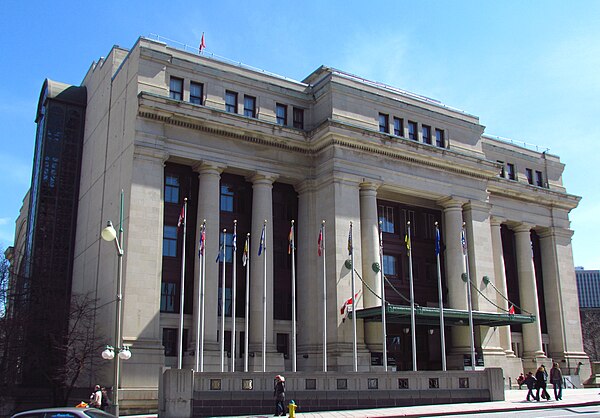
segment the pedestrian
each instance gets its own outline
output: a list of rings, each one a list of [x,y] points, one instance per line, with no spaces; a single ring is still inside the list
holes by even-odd
[[[111,404],[110,399],[109,400],[107,389],[104,387],[102,387],[101,390],[102,397],[101,398],[101,408],[104,412]]]
[[[102,400],[102,393],[101,388],[99,385],[95,385],[94,390],[90,396],[90,400],[89,405],[91,407],[97,408],[101,408]]]
[[[536,381],[536,389],[537,387],[536,395],[536,399],[539,403],[540,399],[540,390],[542,391],[541,395],[543,399],[550,400],[550,396],[546,389],[547,385],[548,375],[543,364],[537,370],[535,375]]]
[[[284,405],[285,399],[285,378],[280,375],[276,375],[274,382],[274,392],[276,411],[275,416],[285,416],[285,409]]]
[[[524,384],[525,378],[524,374],[522,372],[519,377],[517,379],[517,383],[519,387],[519,391],[521,389],[523,384]]]
[[[533,392],[534,387],[535,389],[536,384],[536,380],[532,372],[528,372],[528,373],[524,380],[524,383],[528,389],[528,392],[526,398],[527,401],[533,400],[537,399],[536,395]]]
[[[558,363],[554,362],[550,374],[550,381],[553,385],[554,395],[556,400],[562,400],[562,396],[563,376]]]

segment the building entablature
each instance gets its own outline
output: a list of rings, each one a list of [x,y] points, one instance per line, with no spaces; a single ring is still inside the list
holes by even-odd
[[[568,211],[572,210],[578,206],[581,197],[553,190],[513,181],[506,181],[505,179],[493,178],[488,185],[488,191],[492,197],[501,197],[511,200],[553,208],[557,208]]]

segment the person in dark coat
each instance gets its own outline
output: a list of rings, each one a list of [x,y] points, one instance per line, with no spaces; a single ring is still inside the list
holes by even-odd
[[[285,405],[284,407],[285,399],[285,378],[280,375],[276,375],[274,382],[274,393],[276,409],[275,416],[285,416]]]
[[[562,400],[562,394],[563,376],[558,364],[555,362],[551,370],[550,375],[550,381],[553,385],[555,400]]]
[[[540,389],[542,392],[541,394],[543,399],[550,400],[550,396],[546,390],[548,377],[548,374],[545,369],[545,365],[541,365],[537,370],[535,376],[537,384],[536,385],[537,390],[536,393],[536,400],[540,402]]]
[[[536,380],[532,372],[529,372],[525,378],[523,382],[526,386],[528,388],[528,392],[526,398],[527,401],[534,400],[538,399],[537,398],[533,391],[536,386]]]

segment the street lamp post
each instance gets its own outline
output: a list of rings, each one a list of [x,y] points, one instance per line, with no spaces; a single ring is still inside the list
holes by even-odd
[[[124,195],[122,189],[120,197],[120,219],[118,237],[111,221],[107,221],[107,225],[101,232],[101,237],[106,241],[114,241],[117,250],[118,260],[116,302],[115,337],[115,344],[114,348],[109,346],[102,352],[102,357],[109,360],[114,358],[114,374],[113,401],[114,415],[119,416],[119,392],[120,370],[120,360],[126,360],[131,357],[131,353],[128,347],[123,347],[121,330],[122,324],[122,284],[123,262],[123,205]],[[115,356],[115,350],[119,350],[118,355]]]

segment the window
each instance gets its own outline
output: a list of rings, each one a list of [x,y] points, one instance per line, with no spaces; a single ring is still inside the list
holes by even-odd
[[[510,163],[507,163],[507,171],[508,179],[513,180],[517,179],[516,178],[515,172],[515,168],[514,164]]]
[[[427,144],[431,144],[431,127],[426,125],[422,125],[422,132],[423,142]]]
[[[165,195],[164,199],[165,203],[179,203],[179,188],[180,190],[179,177],[171,175],[167,175],[165,181]]]
[[[225,184],[221,186],[220,207],[220,211],[227,212],[234,212],[234,191],[232,186]]]
[[[277,352],[280,353],[284,354],[284,358],[288,358],[289,354],[289,335],[286,333],[277,333],[277,337],[276,346]]]
[[[163,231],[163,256],[168,257],[177,257],[177,227],[173,226],[169,226],[165,225]]]
[[[170,98],[176,100],[182,100],[183,96],[183,79],[174,77],[170,77]]]
[[[225,108],[226,112],[233,113],[237,113],[237,93],[230,91],[226,91],[225,104]]]
[[[163,328],[162,341],[163,346],[165,351],[164,354],[167,357],[174,357],[178,355],[178,343],[179,345],[178,336],[178,328]],[[183,338],[182,345],[184,352],[187,345],[187,329],[183,329]]]
[[[161,292],[160,311],[168,313],[175,313],[176,312],[178,297],[178,283],[162,282],[161,285]]]
[[[497,160],[497,163],[501,164],[502,166],[500,174],[500,178],[501,177],[505,178],[506,177],[505,166],[503,161],[499,160]]]
[[[534,182],[533,175],[533,170],[529,168],[526,168],[526,174],[527,180],[529,184],[533,185],[533,180]]]
[[[228,263],[232,263],[233,261],[233,233],[225,233],[225,262]],[[221,249],[223,244],[223,234],[221,231],[219,234],[219,249]],[[219,254],[219,261],[222,262],[222,260]]]
[[[396,256],[388,255],[384,255],[383,258],[383,269],[385,275],[388,276],[397,276],[397,260]]]
[[[403,137],[404,135],[404,128],[403,119],[397,118],[395,116],[394,121],[394,135]]]
[[[417,123],[415,122],[409,121],[408,123],[409,139],[414,140],[418,140],[417,133]]]
[[[536,179],[536,185],[540,187],[544,187],[544,184],[542,172],[537,170],[535,171]]]
[[[276,123],[283,126],[287,125],[287,106],[282,104],[277,103],[279,104],[276,104]]]
[[[436,129],[435,131],[436,139],[436,146],[438,147],[445,148],[445,144],[444,131],[440,129]]]
[[[293,110],[293,127],[299,129],[304,129],[304,110],[299,108],[294,107]]]
[[[386,114],[379,113],[379,132],[385,133],[389,133],[389,116]]]
[[[190,97],[189,102],[195,104],[202,105],[203,93],[203,85],[199,83],[194,82],[190,82]]]
[[[255,118],[256,116],[256,98],[254,97],[245,95],[244,98],[244,116]]]
[[[379,221],[381,224],[382,232],[390,233],[394,233],[394,208],[389,206],[379,205],[378,209]]]

